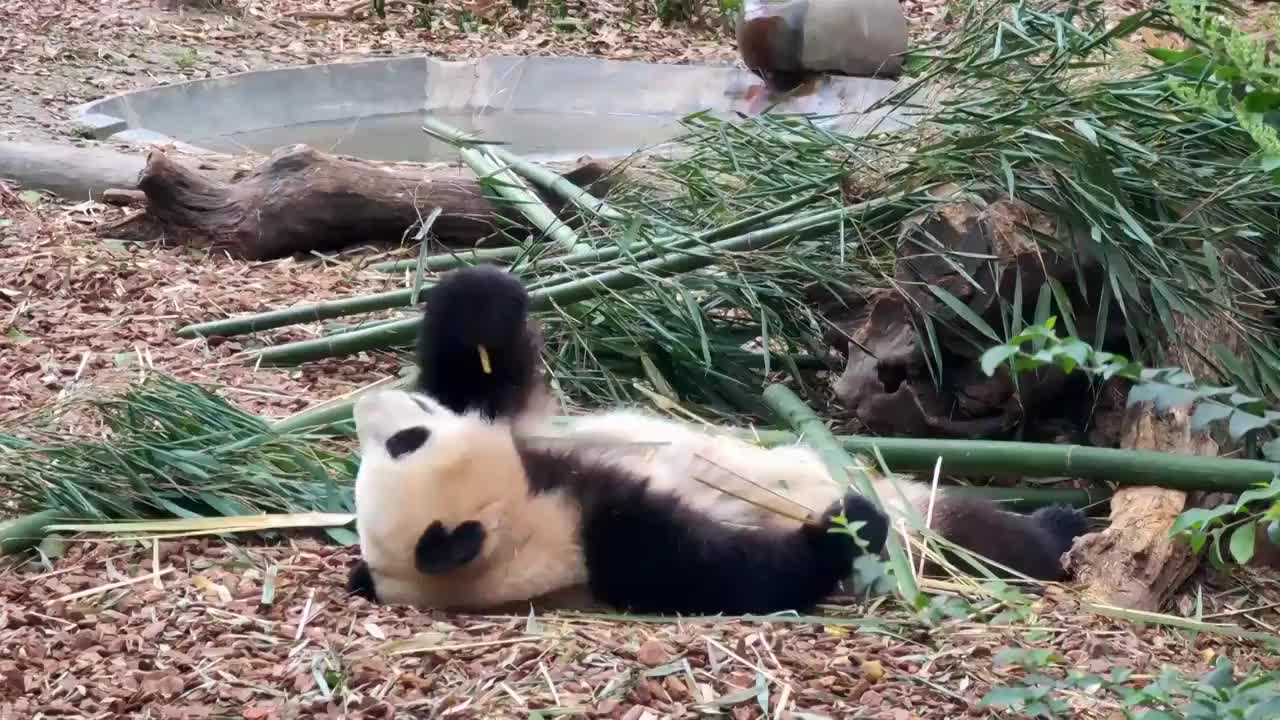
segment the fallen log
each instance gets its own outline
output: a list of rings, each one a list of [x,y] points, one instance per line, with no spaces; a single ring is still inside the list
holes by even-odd
[[[127,220],[126,224],[143,234],[203,238],[214,247],[246,260],[267,260],[310,251],[332,252],[358,244],[396,244],[437,206],[443,211],[432,228],[435,239],[450,247],[470,247],[504,229],[527,229],[527,223],[516,209],[490,200],[490,193],[466,168],[371,162],[325,154],[303,145],[281,147],[253,169],[227,182],[187,166],[160,149],[150,152],[137,184],[147,199],[144,216]],[[564,178],[602,198],[609,188],[605,167],[588,162],[562,174]],[[537,189],[543,200],[563,221],[571,222],[573,213],[558,195]],[[117,224],[103,229],[116,236],[129,233],[127,228]]]

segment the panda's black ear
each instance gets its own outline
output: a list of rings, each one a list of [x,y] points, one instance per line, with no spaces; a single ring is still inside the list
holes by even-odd
[[[396,459],[419,449],[426,443],[430,435],[430,431],[424,426],[415,426],[398,431],[389,437],[385,444],[386,450],[392,459]]]

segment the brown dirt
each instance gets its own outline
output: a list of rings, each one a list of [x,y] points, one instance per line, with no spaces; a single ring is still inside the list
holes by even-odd
[[[536,616],[465,616],[378,607],[344,597],[340,584],[352,553],[302,539],[277,547],[246,547],[189,539],[161,541],[157,549],[113,543],[77,543],[51,568],[25,567],[0,571],[0,717],[307,718],[526,718],[533,709],[574,709],[561,716],[626,718],[693,717],[695,699],[720,699],[725,717],[762,718],[756,693],[743,692],[761,683],[770,709],[891,720],[988,716],[975,702],[994,684],[1015,684],[1023,672],[993,665],[990,659],[1003,648],[1054,649],[1061,657],[1056,667],[1103,674],[1122,666],[1147,679],[1169,664],[1197,676],[1210,669],[1215,656],[1227,653],[1239,666],[1280,669],[1280,659],[1208,633],[1194,638],[1154,626],[1141,628],[1085,613],[1057,591],[1039,607],[1035,623],[996,626],[954,618],[933,630],[902,615],[878,613],[879,631],[849,626],[847,611],[824,622],[634,622],[565,613]],[[1117,717],[1115,703],[1076,697],[1081,719]],[[1209,591],[1206,614],[1250,606],[1236,598],[1227,606]]]
[[[769,703],[838,717],[951,718],[991,714],[973,705],[988,687],[1017,674],[989,663],[996,649],[1018,645],[1059,650],[1066,666],[1102,671],[1118,665],[1151,674],[1166,661],[1196,675],[1208,668],[1208,653],[1230,654],[1240,666],[1278,667],[1249,644],[1202,632],[1196,636],[1100,618],[1057,594],[1040,609],[1037,637],[1024,626],[995,627],[958,621],[934,631],[907,617],[880,614],[888,635],[817,623],[640,623],[556,615],[537,617],[473,617],[372,607],[341,594],[352,550],[297,539],[277,547],[243,537],[231,541],[170,539],[159,543],[160,584],[144,576],[156,569],[151,547],[122,541],[74,542],[50,567],[28,557],[0,562],[0,718],[528,717],[533,708],[585,707],[580,716],[627,718],[693,717],[693,700],[739,695],[723,709],[730,718],[762,717],[756,699],[741,692],[764,677]],[[361,269],[376,255],[249,264],[200,250],[103,241],[91,229],[125,211],[91,203],[69,205],[0,185],[0,426],[75,388],[103,389],[136,377],[140,366],[154,367],[186,380],[215,384],[239,406],[279,417],[386,376],[399,362],[387,354],[363,355],[290,369],[254,369],[235,357],[251,343],[239,339],[213,343],[180,340],[173,332],[184,323],[401,286],[404,280]],[[671,62],[736,61],[731,44],[716,27],[661,27],[648,9],[631,18],[625,4],[591,0],[570,11],[593,32],[553,28],[544,8],[529,22],[495,19],[487,29],[470,21],[506,5],[436,0],[432,28],[421,29],[393,2],[388,20],[314,21],[290,17],[299,10],[341,7],[345,3],[243,0],[213,12],[163,11],[143,1],[0,2],[0,139],[70,138],[69,111],[75,104],[125,89],[265,67],[414,52],[459,58],[483,53],[580,54]],[[1208,587],[1203,611],[1254,630],[1275,632],[1280,591],[1273,579],[1251,577],[1218,594]],[[940,0],[906,2],[917,38],[945,30],[950,21]],[[414,636],[436,649],[392,656],[384,643]],[[268,334],[253,343],[308,337],[320,326],[299,326]],[[1082,708],[1078,718],[1114,717],[1114,706]],[[275,573],[274,601],[262,604],[264,578]],[[107,589],[103,585],[143,577],[142,581]],[[101,591],[76,599],[58,599],[95,588]],[[688,659],[675,674],[665,663]]]

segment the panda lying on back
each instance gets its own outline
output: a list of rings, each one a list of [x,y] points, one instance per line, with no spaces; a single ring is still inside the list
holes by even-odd
[[[801,446],[765,449],[740,440],[630,411],[605,412],[576,419],[568,429],[550,422],[555,410],[540,374],[541,335],[528,316],[528,294],[515,277],[498,268],[483,266],[451,272],[432,289],[418,341],[419,392],[383,391],[364,395],[353,410],[362,454],[356,485],[356,511],[362,558],[352,570],[347,589],[372,601],[461,610],[489,610],[582,590],[588,602],[636,612],[695,614],[765,613],[810,608],[836,589],[864,549],[844,530],[832,530],[832,519],[842,513],[872,554],[883,551],[889,520],[862,496],[841,490],[815,453]],[[938,493],[931,527],[955,542],[1034,578],[1055,579],[1063,574],[1058,559],[1084,527],[1084,516],[1066,507],[1047,508],[1029,516],[1003,512],[990,503]],[[893,517],[909,505],[923,513],[929,494],[925,485],[879,481],[877,491]],[[822,514],[804,522],[760,508],[777,504],[777,494]]]

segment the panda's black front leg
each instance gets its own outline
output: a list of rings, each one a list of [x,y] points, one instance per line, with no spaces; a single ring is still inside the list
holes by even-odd
[[[378,601],[375,585],[368,564],[363,560],[357,560],[350,572],[346,588],[348,594],[354,596],[363,598],[373,603],[377,603]]]
[[[415,569],[426,575],[438,575],[447,573],[472,561],[478,556],[483,546],[486,534],[482,524],[476,521],[467,521],[458,525],[451,531],[446,530],[441,522],[435,521],[423,533],[416,544],[414,554]]]

